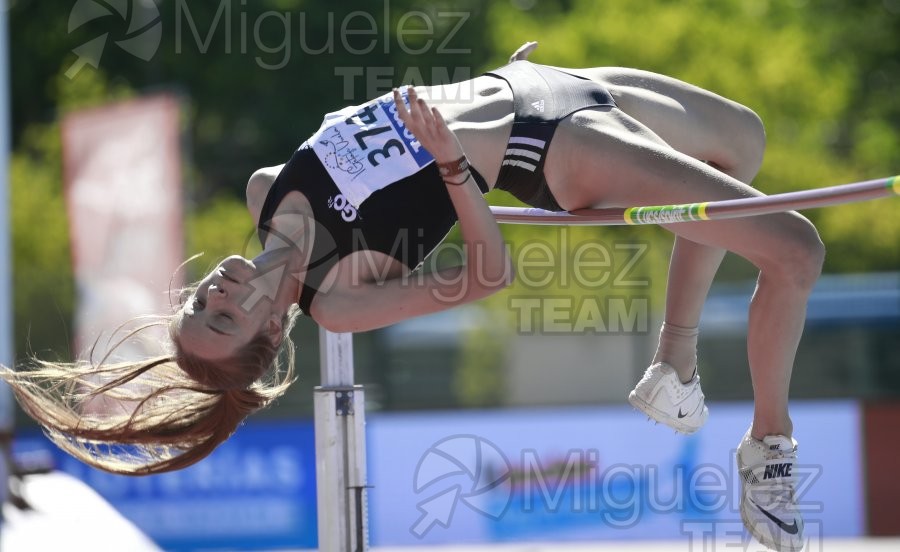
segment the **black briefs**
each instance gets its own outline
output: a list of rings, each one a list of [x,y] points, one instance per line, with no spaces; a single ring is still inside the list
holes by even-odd
[[[615,101],[605,87],[591,80],[549,67],[524,61],[516,61],[485,74],[506,80],[512,90],[514,99],[514,122],[506,151],[495,187],[508,192],[524,203],[539,208],[554,211],[563,210],[551,193],[543,172],[546,153],[559,121],[577,111],[594,107],[616,107]]]

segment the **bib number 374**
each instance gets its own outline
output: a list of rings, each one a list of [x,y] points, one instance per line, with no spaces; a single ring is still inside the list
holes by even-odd
[[[326,116],[322,126],[309,142],[338,187],[351,203],[357,206],[373,192],[417,172],[434,159],[398,117],[392,94],[386,94],[361,106],[349,107]],[[401,93],[406,99],[406,89]]]
[[[346,119],[345,124],[358,124],[364,128],[356,132],[353,136],[360,148],[365,151],[370,149],[370,143],[365,142],[367,137],[373,137],[385,133],[390,133],[392,129],[390,125],[367,127],[379,123],[375,111],[379,107],[375,105],[370,105],[363,108],[353,116]],[[381,147],[368,152],[367,159],[371,166],[379,166],[379,158],[383,160],[390,157],[392,149],[398,154],[405,154],[406,150],[401,141],[395,138],[387,138]]]

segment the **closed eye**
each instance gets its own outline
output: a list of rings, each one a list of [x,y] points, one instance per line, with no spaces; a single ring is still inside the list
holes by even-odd
[[[205,304],[199,296],[195,295],[192,302],[192,306],[193,306],[195,311],[198,310],[202,310],[205,308]]]
[[[225,335],[225,336],[230,335],[220,329],[208,323],[207,322],[207,327],[208,327],[214,332],[220,335]]]

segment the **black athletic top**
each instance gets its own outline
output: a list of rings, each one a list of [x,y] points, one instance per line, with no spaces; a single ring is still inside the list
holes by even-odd
[[[356,251],[370,250],[384,253],[402,262],[413,271],[443,239],[458,219],[435,163],[430,163],[414,174],[373,193],[357,210],[343,196],[313,150],[305,145],[296,151],[273,183],[261,211],[258,229],[260,240],[264,247],[270,227],[269,223],[282,200],[291,191],[300,191],[310,203],[315,221],[311,256],[298,303],[304,313],[309,314],[312,301],[329,271],[340,259]],[[482,176],[473,169],[472,174],[483,194],[489,190]]]

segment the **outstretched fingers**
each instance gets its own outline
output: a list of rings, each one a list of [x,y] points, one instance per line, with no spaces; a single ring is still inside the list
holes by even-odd
[[[435,124],[439,127],[447,127],[446,123],[442,116],[440,112],[436,107],[432,107],[430,111],[435,120]]]
[[[451,160],[456,159],[462,155],[462,150],[456,137],[447,125],[437,108],[429,107],[425,101],[418,97],[414,87],[408,87],[408,93],[409,106],[407,107],[398,89],[394,89],[393,96],[399,117],[420,143],[438,160]]]
[[[420,140],[425,137],[419,135],[426,133],[434,136],[436,128],[436,122],[431,109],[429,108],[424,100],[418,97],[413,87],[408,87],[408,93],[409,107],[407,108],[398,89],[394,89],[394,100],[397,105],[398,113],[401,119]]]

